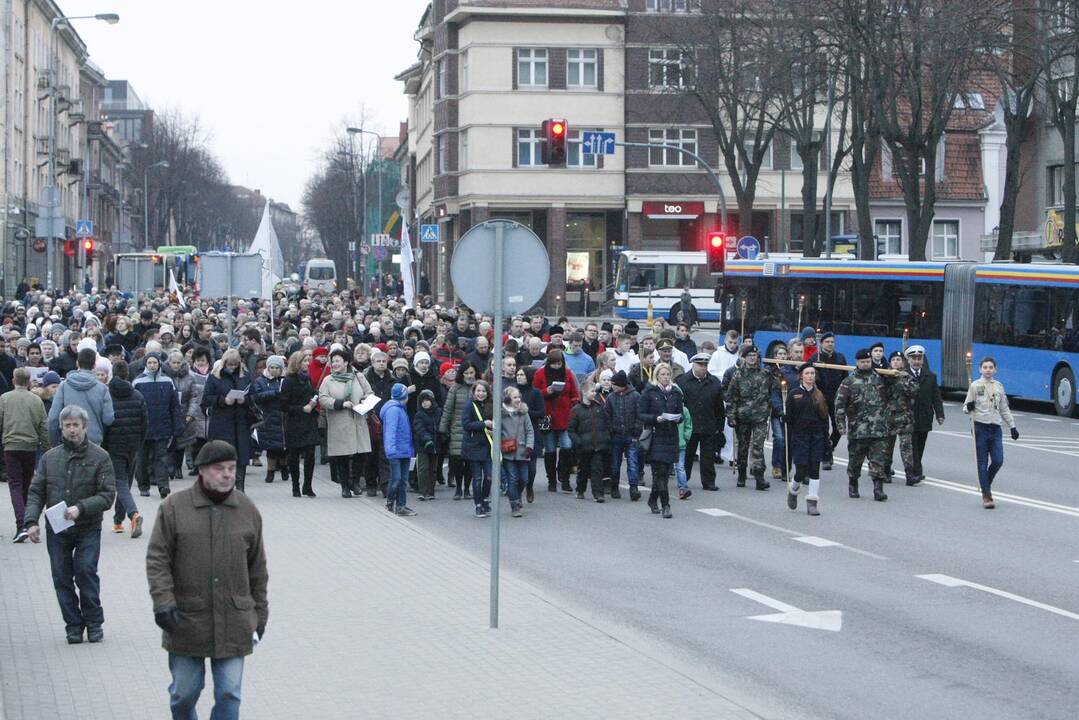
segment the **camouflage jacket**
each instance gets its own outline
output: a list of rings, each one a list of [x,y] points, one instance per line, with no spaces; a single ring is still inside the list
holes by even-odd
[[[770,415],[770,399],[775,380],[771,372],[759,366],[752,368],[740,366],[733,372],[726,394],[726,416],[738,422],[763,422],[768,420]]]
[[[909,372],[904,371],[887,386],[887,396],[886,411],[889,424],[889,434],[912,433],[914,423],[913,410],[918,388],[918,384]]]
[[[836,397],[835,412],[836,424],[838,428],[847,432],[850,439],[880,438],[889,435],[889,425],[887,414],[888,391],[884,381],[874,370],[856,371],[841,382]]]

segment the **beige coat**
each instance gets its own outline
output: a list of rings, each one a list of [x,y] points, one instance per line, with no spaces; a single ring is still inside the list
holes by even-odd
[[[160,505],[147,551],[146,568],[154,611],[173,606],[179,610],[179,623],[173,632],[163,632],[163,647],[171,653],[195,657],[226,658],[249,655],[253,649],[252,635],[258,627],[265,627],[268,617],[267,589],[268,577],[262,534],[262,519],[253,502],[245,495],[235,490],[218,506],[208,499],[197,482],[191,487],[171,494]]]
[[[350,409],[344,409],[341,404],[346,400],[351,400],[354,406],[373,392],[367,379],[361,374],[357,373],[351,383],[351,394],[345,384],[326,376],[319,387],[319,404],[325,413],[327,425],[327,444],[328,456],[332,457],[372,452],[372,448],[366,416],[362,416]]]

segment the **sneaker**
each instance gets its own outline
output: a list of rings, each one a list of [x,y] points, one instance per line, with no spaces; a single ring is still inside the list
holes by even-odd
[[[519,518],[523,516],[522,507],[518,504],[511,508],[511,513],[512,517]]]
[[[417,496],[419,501],[426,501],[427,499],[427,497],[426,496],[421,494]]]
[[[386,510],[392,513],[395,513],[395,508],[393,503],[387,503],[385,506]]]
[[[91,643],[98,643],[102,642],[104,636],[102,626],[91,626],[87,628],[87,640]]]
[[[670,519],[673,517],[672,512],[669,505],[664,505],[662,508],[662,517],[665,519]]]
[[[821,469],[827,471],[831,471],[833,468],[833,464],[831,461],[827,461],[822,464]]]
[[[24,542],[29,538],[28,533],[24,530],[17,530],[17,531],[12,540],[13,544],[20,544]]]
[[[417,515],[417,512],[406,506],[402,506],[396,510],[396,514],[399,516],[409,517]]]
[[[453,500],[457,501],[461,500],[463,496],[462,492],[460,488],[457,488],[457,489],[453,497]]]
[[[76,632],[67,631],[66,638],[68,644],[81,644],[83,641],[83,630],[79,629],[76,634]]]
[[[635,502],[640,500],[641,494],[638,489],[636,485],[630,486],[630,497],[631,501]]]
[[[131,524],[131,538],[134,539],[139,538],[143,533],[143,518],[140,513],[136,512],[130,520]]]
[[[114,523],[113,526],[113,532],[117,534],[123,533],[124,531],[123,525]]]
[[[488,513],[482,505],[475,505],[475,517],[480,518],[485,518],[489,517],[489,511]]]
[[[256,456],[251,462],[251,465],[255,467],[261,467],[264,465],[263,464],[260,457]]]

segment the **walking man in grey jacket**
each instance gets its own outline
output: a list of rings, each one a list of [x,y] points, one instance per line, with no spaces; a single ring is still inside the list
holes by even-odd
[[[32,480],[25,515],[25,528],[32,543],[40,543],[39,517],[44,509],[65,503],[64,518],[75,524],[57,533],[51,525],[47,528],[46,537],[54,585],[64,621],[69,644],[82,643],[84,630],[91,644],[103,640],[103,611],[100,600],[100,581],[97,570],[100,551],[102,514],[111,507],[115,497],[114,472],[108,453],[87,438],[89,414],[80,406],[70,405],[58,413],[64,441],[43,455]]]
[[[107,386],[97,380],[94,370],[98,355],[91,349],[82,349],[77,356],[77,371],[68,373],[54,397],[49,413],[48,420],[50,439],[54,446],[61,442],[61,433],[59,416],[62,409],[69,405],[81,407],[87,414],[87,435],[90,442],[99,445],[103,442],[105,429],[113,423],[114,419],[113,403]]]

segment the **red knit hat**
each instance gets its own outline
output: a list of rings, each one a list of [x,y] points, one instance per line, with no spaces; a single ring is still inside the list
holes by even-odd
[[[450,362],[443,362],[439,367],[439,377],[442,378],[450,370],[455,369],[456,366]]]

